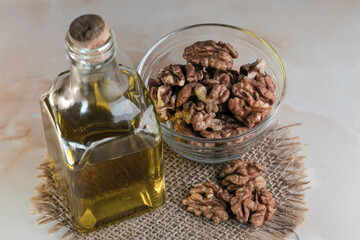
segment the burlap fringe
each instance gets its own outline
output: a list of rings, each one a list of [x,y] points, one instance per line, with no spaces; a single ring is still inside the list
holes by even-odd
[[[299,155],[302,145],[299,141],[299,137],[290,137],[290,128],[301,124],[294,124],[283,127],[278,127],[278,125],[268,132],[266,136],[255,146],[248,153],[241,157],[243,159],[254,159],[261,158],[257,154],[266,154],[265,158],[276,159],[275,165],[271,162],[265,162],[266,168],[274,168],[276,175],[272,174],[272,180],[265,172],[265,176],[270,184],[270,190],[274,195],[275,199],[281,198],[282,192],[271,191],[279,183],[275,182],[280,179],[282,182],[286,182],[287,193],[287,197],[280,202],[277,200],[276,213],[271,220],[265,225],[257,229],[250,226],[244,225],[238,236],[232,236],[238,240],[240,235],[247,236],[243,239],[249,239],[260,240],[267,239],[278,240],[283,239],[291,233],[304,219],[304,212],[306,211],[304,199],[304,191],[309,188],[309,183],[306,179],[305,168],[303,160],[304,156]],[[89,239],[104,239],[104,229],[101,233],[93,232],[90,237],[85,234],[78,233],[71,223],[71,217],[67,208],[64,204],[64,201],[58,191],[54,182],[46,156],[44,161],[38,168],[40,171],[39,177],[42,182],[35,188],[36,194],[31,199],[32,206],[31,213],[40,216],[35,220],[40,224],[51,224],[48,233],[53,233],[63,228],[68,229],[62,237],[63,240]],[[119,238],[108,238],[105,236],[106,239],[121,239]],[[171,151],[166,145],[165,150]],[[130,239],[136,239],[135,235]],[[154,239],[150,235],[148,239]],[[210,239],[216,239],[213,235]]]

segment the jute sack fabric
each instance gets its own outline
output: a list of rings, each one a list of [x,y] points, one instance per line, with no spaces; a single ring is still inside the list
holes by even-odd
[[[186,159],[173,152],[168,146],[164,146],[164,157],[166,180],[166,201],[165,205],[154,211],[88,234],[82,234],[77,232],[72,225],[69,212],[54,182],[46,157],[44,162],[39,168],[41,172],[39,176],[42,181],[36,188],[36,194],[31,200],[33,205],[31,212],[38,216],[37,220],[38,224],[48,224],[50,233],[66,229],[63,239],[76,240],[133,239],[254,239],[264,239],[268,240],[283,239],[288,235],[303,221],[305,212],[304,191],[309,187],[304,171],[303,156],[298,155],[302,145],[297,137],[291,135],[291,128],[298,124],[295,124],[283,127],[275,127],[269,131],[265,137],[259,141],[256,145],[239,159],[252,160],[265,165],[265,171],[263,175],[267,181],[267,188],[273,195],[276,201],[276,212],[271,220],[261,227],[255,228],[248,224],[241,224],[233,217],[225,223],[217,225],[203,217],[198,217],[186,211],[186,209],[180,202],[189,195],[189,189],[196,184],[208,181],[218,182],[218,174],[225,164],[207,164],[197,163]]]

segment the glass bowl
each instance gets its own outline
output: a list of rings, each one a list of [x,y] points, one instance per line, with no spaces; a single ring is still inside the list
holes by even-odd
[[[234,60],[233,69],[239,69],[241,65],[253,62],[259,59],[264,59],[267,64],[266,71],[272,78],[276,87],[275,94],[276,100],[268,117],[251,129],[243,134],[232,137],[219,139],[211,139],[192,137],[179,133],[171,129],[168,125],[161,123],[164,141],[177,153],[186,158],[196,161],[206,163],[219,163],[224,162],[238,158],[253,146],[256,142],[262,138],[269,128],[275,124],[278,110],[285,96],[287,84],[285,70],[282,61],[274,49],[267,42],[257,35],[247,30],[235,26],[219,24],[198,24],[181,28],[166,35],[153,44],[141,60],[137,69],[147,87],[149,77],[155,78],[161,69],[169,64],[186,64],[186,60],[182,58],[184,49],[197,41],[211,40],[227,42],[231,44],[239,53],[239,57]]]

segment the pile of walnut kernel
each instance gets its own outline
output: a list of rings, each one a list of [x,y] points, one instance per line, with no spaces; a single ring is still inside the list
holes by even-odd
[[[190,46],[185,48],[183,56],[187,61],[187,65],[171,64],[161,69],[156,79],[150,78],[148,84],[148,89],[155,106],[159,121],[171,123],[172,128],[176,131],[192,137],[201,137],[213,139],[229,137],[244,133],[259,123],[267,117],[275,100],[274,92],[275,86],[270,76],[265,71],[266,64],[264,60],[260,60],[241,66],[239,71],[233,69],[233,59],[238,57],[238,53],[229,43],[217,42],[209,40],[197,42]]]
[[[255,227],[261,227],[265,222],[270,220],[275,211],[275,201],[270,193],[266,188],[266,181],[260,172],[264,170],[264,166],[251,161],[235,160],[230,162],[225,167],[220,173],[221,184],[225,189],[218,185],[212,182],[206,182],[201,184],[197,184],[194,188],[190,190],[190,196],[182,201],[183,205],[187,206],[187,210],[198,216],[203,215],[208,219],[212,220],[217,224],[222,222],[226,222],[229,218],[229,212],[236,216],[236,219],[242,223],[246,223],[250,222]]]

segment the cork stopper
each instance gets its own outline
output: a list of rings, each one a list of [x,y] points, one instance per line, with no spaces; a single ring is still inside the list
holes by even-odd
[[[79,47],[91,49],[98,47],[102,45],[107,41],[110,36],[110,32],[108,26],[101,16],[93,14],[87,14],[81,16],[77,18],[71,23],[67,34],[70,40],[74,46]]]

